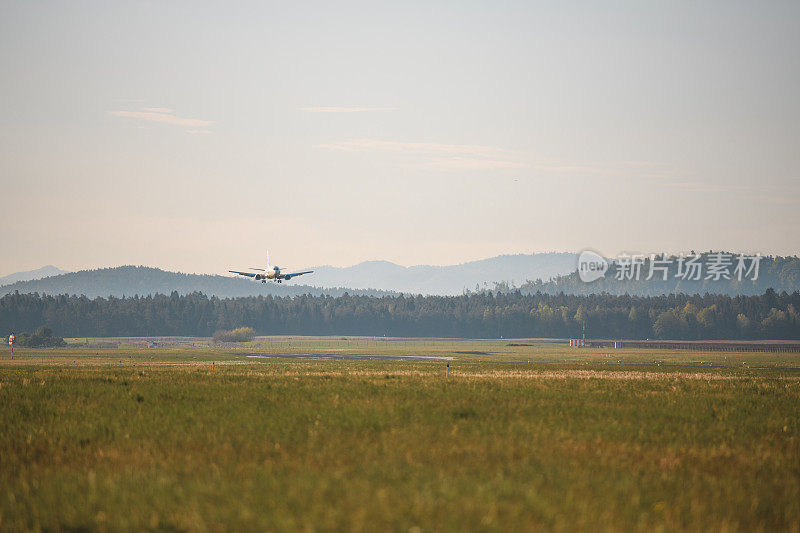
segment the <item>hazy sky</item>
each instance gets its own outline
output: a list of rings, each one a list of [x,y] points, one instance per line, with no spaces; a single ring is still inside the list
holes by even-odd
[[[593,248],[605,254],[716,249],[785,254],[800,254],[800,2],[648,2],[219,2],[45,2],[0,0],[0,178],[3,200],[0,275],[50,264],[69,269],[140,264],[190,272],[218,272],[261,264],[267,248],[280,266],[348,265],[372,258],[406,264],[450,264],[505,253]]]

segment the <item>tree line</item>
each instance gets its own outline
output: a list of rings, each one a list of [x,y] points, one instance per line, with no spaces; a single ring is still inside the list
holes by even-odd
[[[95,298],[14,293],[0,297],[0,331],[4,334],[33,330],[43,324],[62,337],[148,336],[212,336],[215,331],[251,326],[258,335],[345,335],[482,338],[546,337],[557,338],[579,337],[585,322],[587,338],[626,339],[800,339],[800,293],[778,293],[770,289],[758,296],[688,295],[677,294],[649,297],[601,295],[531,294],[490,292],[457,296],[395,296],[377,297],[345,294],[339,297],[303,295],[294,297],[265,296],[221,299],[199,293],[125,297]]]

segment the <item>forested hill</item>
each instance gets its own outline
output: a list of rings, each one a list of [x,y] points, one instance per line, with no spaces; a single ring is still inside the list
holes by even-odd
[[[182,297],[178,293],[142,298],[97,298],[12,294],[0,297],[0,332],[31,332],[43,324],[61,337],[92,336],[211,336],[216,330],[250,326],[260,335],[288,334],[297,335],[346,335],[485,338],[579,337],[584,321],[588,338],[623,339],[800,339],[800,293],[778,294],[770,290],[763,295],[746,297],[673,295],[656,297],[547,295],[495,294],[490,292],[452,297],[395,296],[377,297],[345,295],[341,296],[253,297],[230,299],[210,298],[197,292]]]
[[[772,289],[779,293],[784,291],[790,293],[800,290],[800,258],[795,256],[785,257],[763,257],[760,263],[758,276],[755,281],[744,275],[741,281],[737,280],[735,275],[729,276],[733,279],[705,279],[710,259],[709,254],[701,254],[701,261],[706,268],[702,272],[700,280],[684,279],[679,275],[677,261],[672,261],[668,271],[667,279],[663,280],[662,273],[655,271],[652,280],[647,280],[650,270],[650,261],[646,260],[641,267],[640,279],[616,279],[620,267],[613,264],[603,278],[587,283],[582,281],[577,272],[556,277],[549,281],[529,281],[520,286],[519,290],[524,294],[534,294],[538,292],[549,294],[556,294],[560,293],[582,295],[605,293],[615,295],[656,296],[667,294],[696,294],[755,295],[762,294],[768,289]],[[508,287],[504,284],[498,284],[496,289],[505,292],[516,290]],[[730,270],[732,274],[735,267],[735,260]]]
[[[211,296],[230,297],[238,297],[264,295],[289,296],[304,294],[320,295],[324,294],[336,296],[348,291],[352,294],[383,295],[388,293],[384,291],[330,288],[322,289],[294,282],[279,284],[272,282],[264,284],[245,279],[216,275],[185,274],[165,271],[155,268],[139,266],[124,266],[120,267],[89,270],[63,274],[32,281],[22,281],[0,287],[0,295],[17,292],[24,293],[84,295],[90,298],[101,297],[144,296],[157,293],[169,294],[176,290],[180,295],[199,291]]]

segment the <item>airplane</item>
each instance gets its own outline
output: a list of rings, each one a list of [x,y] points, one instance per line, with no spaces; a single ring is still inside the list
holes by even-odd
[[[269,262],[269,253],[267,253],[267,262],[266,269],[258,268],[249,268],[252,270],[263,272],[264,274],[255,273],[253,272],[244,272],[229,270],[229,272],[239,275],[246,276],[252,278],[257,282],[265,283],[269,280],[274,280],[281,284],[283,280],[289,280],[294,277],[314,272],[311,270],[282,274],[279,266],[270,267]]]

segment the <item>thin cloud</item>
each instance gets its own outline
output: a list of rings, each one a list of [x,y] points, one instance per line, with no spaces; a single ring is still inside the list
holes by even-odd
[[[168,108],[160,107],[145,107],[141,110],[146,112],[163,113],[170,114],[174,113],[174,110]]]
[[[397,153],[412,154],[432,156],[468,156],[490,158],[503,156],[507,157],[515,153],[514,151],[492,146],[478,145],[468,145],[416,142],[384,141],[369,139],[350,139],[343,141],[318,145],[317,148],[322,148],[343,151],[385,151]]]
[[[756,203],[766,203],[781,206],[796,206],[799,198],[788,196],[784,196],[776,195],[770,196],[766,195],[752,196],[751,200]]]
[[[176,116],[173,111],[166,108],[143,108],[139,111],[110,111],[109,114],[119,117],[136,119],[196,129],[206,127],[215,123],[212,121]]]
[[[797,205],[800,188],[796,187],[781,187],[766,185],[743,185],[694,181],[664,182],[664,186],[684,192],[706,194],[729,194],[747,198],[752,203],[770,204],[778,206]]]
[[[753,188],[749,186],[726,184],[718,184],[699,182],[673,182],[664,184],[668,187],[684,191],[696,193],[718,193],[741,192],[752,192]]]
[[[456,170],[485,170],[522,168],[528,166],[524,163],[514,161],[491,159],[481,159],[458,157],[442,158],[433,159],[428,162],[430,166],[443,169]]]
[[[661,179],[674,179],[675,171],[667,163],[651,161],[614,161],[579,163],[557,159],[547,158],[535,158],[529,167],[545,172],[568,175],[577,175],[609,177],[635,176],[640,178]]]
[[[375,107],[353,106],[320,106],[318,107],[308,107],[300,108],[302,111],[316,113],[343,113],[366,112],[394,111],[397,108],[391,107]]]
[[[515,151],[493,146],[420,142],[388,141],[360,138],[362,139],[352,139],[319,145],[315,147],[320,148],[346,152],[369,151],[399,154],[423,159],[423,165],[433,169],[459,171],[512,169],[526,167],[526,163],[519,161]]]
[[[377,152],[392,153],[423,158],[424,165],[431,168],[443,170],[495,170],[524,168],[552,175],[564,175],[609,177],[630,176],[655,179],[675,179],[675,172],[667,163],[651,161],[630,161],[632,160],[580,163],[550,158],[540,158],[515,150],[489,145],[454,144],[440,143],[393,141],[359,138],[316,145],[317,148],[348,152]]]

